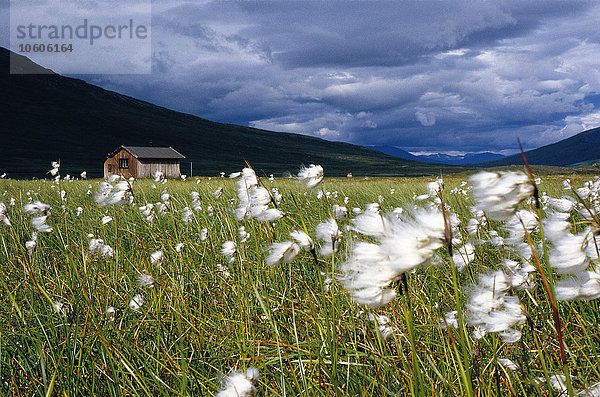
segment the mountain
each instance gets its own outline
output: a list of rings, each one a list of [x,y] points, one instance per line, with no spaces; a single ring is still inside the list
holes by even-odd
[[[528,163],[538,165],[544,165],[570,167],[575,167],[591,165],[596,163],[600,163],[600,127],[584,131],[564,140],[532,150],[525,152]],[[523,160],[521,154],[517,154],[498,160],[479,164],[487,167],[519,164],[523,164]]]
[[[408,152],[394,146],[382,145],[368,146],[373,149],[396,157],[428,163],[454,165],[468,165],[481,163],[500,159],[504,157],[502,155],[490,152],[474,153],[468,153],[464,155],[449,155],[441,153],[437,153],[428,155],[414,155]]]
[[[374,150],[396,157],[404,159],[417,161],[428,162],[421,159],[419,157],[414,155],[395,146],[387,145],[369,145],[368,147]]]
[[[182,162],[182,173],[189,171],[189,162],[193,163],[194,175],[216,175],[222,171],[229,172],[241,169],[247,160],[259,173],[297,172],[302,164],[318,163],[324,166],[327,175],[344,175],[348,172],[358,175],[415,175],[438,174],[442,167],[445,173],[462,170],[457,168],[422,163],[390,156],[369,148],[296,134],[267,131],[248,127],[214,122],[191,115],[177,112],[91,85],[81,80],[61,76],[34,63],[27,58],[0,47],[0,119],[3,123],[0,150],[0,174],[7,172],[9,177],[43,177],[53,161],[61,161],[61,173],[75,175],[86,169],[90,177],[100,177],[105,156],[121,145],[142,146],[172,146],[188,158]],[[9,74],[10,56],[22,71],[36,69],[47,74]]]
[[[468,165],[481,163],[500,159],[505,156],[490,152],[483,152],[481,153],[467,153],[464,155],[450,155],[442,153],[438,153],[429,155],[420,155],[416,156],[419,161],[453,165]]]

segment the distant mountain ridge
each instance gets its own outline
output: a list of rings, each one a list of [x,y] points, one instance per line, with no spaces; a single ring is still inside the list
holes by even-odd
[[[525,152],[528,163],[538,165],[561,166],[565,167],[584,166],[600,163],[600,127],[587,130],[582,132],[569,138]],[[480,164],[480,166],[488,167],[508,165],[516,165],[523,164],[523,160],[521,154],[517,154],[497,160]]]
[[[396,157],[409,160],[418,161],[418,157],[410,153],[395,146],[387,145],[369,145],[368,147],[374,150]]]
[[[468,153],[464,155],[449,155],[441,153],[426,155],[421,155],[415,156],[421,161],[433,162],[442,164],[457,165],[470,165],[477,164],[500,159],[505,156],[496,153],[488,152],[483,152],[481,153]]]
[[[400,158],[436,164],[457,165],[472,165],[481,163],[500,159],[505,156],[491,152],[475,153],[468,153],[464,155],[449,155],[441,153],[437,153],[428,155],[414,155],[411,153],[394,146],[382,145],[374,145],[369,147],[387,154]]]
[[[421,175],[438,174],[442,168],[446,173],[462,170],[458,168],[422,163],[390,156],[365,147],[296,134],[267,131],[248,127],[214,122],[191,115],[178,112],[98,87],[77,79],[60,76],[22,56],[0,48],[0,116],[2,123],[2,141],[0,145],[0,174],[7,172],[9,177],[43,177],[53,161],[62,161],[61,173],[77,175],[85,169],[90,177],[101,177],[103,159],[107,154],[121,145],[144,146],[171,146],[183,153],[187,158],[182,164],[182,172],[186,174],[192,161],[195,175],[217,175],[222,171],[228,172],[239,170],[248,161],[257,171],[268,173],[296,172],[302,164],[317,163],[323,165],[327,175],[344,175],[348,172],[358,175]],[[34,69],[47,74],[9,74],[10,57],[22,72]]]

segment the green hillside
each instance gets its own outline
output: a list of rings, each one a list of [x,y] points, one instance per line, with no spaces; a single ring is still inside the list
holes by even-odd
[[[2,121],[2,144],[0,148],[0,174],[7,172],[10,177],[42,177],[52,161],[61,160],[63,173],[77,175],[85,169],[90,177],[101,176],[102,163],[106,155],[120,145],[143,146],[172,146],[188,158],[182,162],[182,172],[189,173],[189,162],[193,162],[194,175],[215,175],[222,171],[228,172],[240,169],[246,159],[257,171],[267,173],[296,172],[301,164],[322,163],[328,175],[344,175],[348,172],[358,175],[418,175],[439,173],[442,167],[445,173],[462,170],[456,167],[435,165],[396,158],[361,146],[332,142],[302,135],[261,130],[247,127],[212,122],[192,115],[180,113],[88,84],[83,81],[54,74],[32,74],[12,75],[8,74],[11,52],[0,48],[0,88],[3,93],[0,100],[0,117]],[[24,57],[13,54],[22,68],[42,68]]]
[[[591,166],[600,161],[600,127],[585,131],[564,140],[532,150],[526,152],[527,161],[531,164],[542,165],[578,167],[583,166]],[[498,160],[481,164],[481,166],[489,167],[516,164],[523,164],[522,155],[518,154]]]

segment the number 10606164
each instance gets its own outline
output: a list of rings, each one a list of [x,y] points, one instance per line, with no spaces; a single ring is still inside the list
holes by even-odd
[[[42,52],[51,53],[60,53],[73,52],[73,44],[38,44],[21,43],[18,47],[18,51],[24,53],[28,53],[32,52],[37,53],[44,53]]]

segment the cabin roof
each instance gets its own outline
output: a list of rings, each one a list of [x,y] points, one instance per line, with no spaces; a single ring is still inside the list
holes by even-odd
[[[124,149],[127,151],[137,159],[183,159],[186,157],[171,147],[155,147],[133,146],[120,146],[118,149],[111,153],[108,157],[113,157],[119,150]]]

